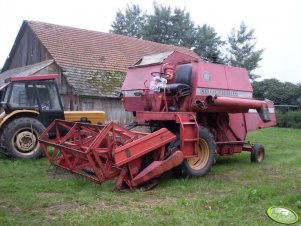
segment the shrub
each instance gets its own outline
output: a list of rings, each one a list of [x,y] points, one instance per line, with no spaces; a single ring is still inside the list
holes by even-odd
[[[301,128],[301,112],[300,110],[296,111],[278,110],[276,111],[277,123],[276,127],[293,128]]]

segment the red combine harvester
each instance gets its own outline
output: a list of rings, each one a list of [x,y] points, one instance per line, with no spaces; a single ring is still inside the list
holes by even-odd
[[[101,183],[109,179],[116,178],[115,189],[126,187],[134,190],[137,186],[146,185],[152,187],[159,176],[171,169],[178,175],[197,177],[206,175],[214,163],[216,154],[222,155],[230,155],[248,150],[251,154],[251,161],[259,163],[264,160],[265,154],[263,146],[245,141],[247,132],[274,125],[276,121],[273,102],[256,100],[252,99],[252,90],[247,71],[241,68],[209,63],[178,52],[166,52],[160,54],[145,56],[129,69],[122,87],[122,99],[125,109],[133,113],[137,120],[136,125],[149,128],[149,133],[128,130],[119,125],[111,123],[105,126],[100,126],[56,120],[45,131],[40,138],[41,145],[49,161],[53,164],[81,175],[97,183]],[[53,139],[47,138],[47,133],[55,128],[57,136]]]

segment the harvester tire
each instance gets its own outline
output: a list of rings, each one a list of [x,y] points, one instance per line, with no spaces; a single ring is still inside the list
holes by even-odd
[[[208,129],[204,127],[200,127],[199,138],[199,140],[195,147],[195,150],[197,155],[196,157],[184,159],[184,160],[180,168],[176,169],[175,170],[175,174],[176,176],[180,175],[186,177],[199,177],[204,176],[210,171],[213,164],[214,164],[216,152],[215,151],[215,144],[213,136],[209,131]]]
[[[263,146],[259,144],[255,144],[252,149],[250,159],[251,157],[251,162],[256,163],[260,163],[264,161],[265,157],[265,150]]]
[[[2,131],[1,137],[2,145],[5,150],[4,152],[9,156],[16,159],[36,159],[42,156],[43,152],[38,141],[38,138],[45,129],[44,125],[38,120],[34,118],[26,117],[21,117],[13,120],[6,124]]]

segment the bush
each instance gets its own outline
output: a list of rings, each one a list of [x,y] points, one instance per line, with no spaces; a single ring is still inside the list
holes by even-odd
[[[293,128],[301,128],[301,111],[292,111],[282,110],[278,110],[276,111],[277,123],[276,127]]]

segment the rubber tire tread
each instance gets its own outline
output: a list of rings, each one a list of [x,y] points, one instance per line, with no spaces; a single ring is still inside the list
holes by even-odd
[[[208,173],[209,173],[215,161],[216,153],[215,146],[215,142],[213,136],[207,128],[200,126],[200,134],[199,132],[200,137],[206,140],[210,150],[209,157],[209,159],[205,167],[204,167],[200,170],[195,170],[190,167],[186,159],[185,158],[183,162],[180,166],[173,169],[173,174],[174,172],[175,177],[200,177],[204,176]]]
[[[38,120],[34,118],[26,117],[21,117],[19,118],[13,119],[12,121],[8,122],[2,130],[1,137],[2,147],[4,150],[3,149],[3,153],[12,158],[17,159],[35,159],[39,158],[44,154],[40,146],[37,151],[30,155],[24,155],[14,148],[11,140],[16,130],[18,130],[24,127],[31,127],[32,124],[32,129],[36,130],[39,136],[45,129],[44,125]]]
[[[259,144],[255,144],[252,149],[250,157],[251,162],[254,163],[260,163],[264,161],[265,157],[265,151],[264,146]],[[260,162],[259,162],[257,157],[258,153],[262,147],[264,155],[264,157],[262,161]]]

